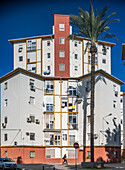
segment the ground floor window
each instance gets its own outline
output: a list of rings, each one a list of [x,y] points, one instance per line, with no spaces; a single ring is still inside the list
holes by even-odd
[[[69,146],[73,146],[75,142],[75,135],[69,135]]]
[[[55,149],[50,149],[46,148],[46,158],[55,158]]]
[[[30,158],[35,158],[35,151],[30,151]]]
[[[114,158],[117,158],[117,153],[118,152],[114,151]]]
[[[6,158],[8,154],[6,150],[5,152],[5,156]]]

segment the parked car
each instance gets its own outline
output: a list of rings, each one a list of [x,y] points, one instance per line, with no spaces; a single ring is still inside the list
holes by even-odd
[[[15,169],[16,170],[17,168],[17,164],[10,158],[0,158],[0,168],[4,169],[2,170],[7,169]]]

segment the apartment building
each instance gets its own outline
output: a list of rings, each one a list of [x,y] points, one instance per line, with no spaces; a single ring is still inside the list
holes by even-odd
[[[88,39],[81,37],[75,37],[71,40],[67,39],[68,35],[72,33],[72,28],[69,24],[69,15],[59,15],[55,14],[54,19],[53,34],[49,35],[9,40],[10,43],[12,43],[14,51],[14,70],[6,75],[0,78],[1,86],[1,156],[7,156],[12,158],[16,161],[20,156],[23,163],[57,162],[61,162],[64,154],[67,153],[68,162],[75,162],[75,150],[73,146],[74,142],[78,142],[80,146],[77,153],[78,162],[83,161],[83,152],[85,152],[86,161],[90,161],[90,94],[91,88],[90,84],[91,76],[90,78],[91,65],[90,44],[87,49]],[[95,140],[95,161],[115,162],[120,162],[121,148],[121,133],[120,125],[121,121],[120,114],[120,86],[123,82],[111,75],[111,49],[116,44],[99,41],[97,44],[97,54],[95,58],[95,65],[96,69],[95,78],[95,132],[94,136]]]

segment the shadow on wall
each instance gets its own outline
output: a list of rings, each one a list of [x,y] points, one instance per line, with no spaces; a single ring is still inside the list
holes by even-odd
[[[96,162],[108,162],[106,163],[115,162],[121,162],[121,129],[120,124],[117,124],[116,122],[117,118],[114,117],[112,120],[113,125],[113,129],[110,129],[109,127],[104,131],[102,132],[106,139],[106,144],[104,148],[104,150],[106,153],[105,158],[102,158],[100,152],[100,158],[99,156],[96,160]],[[83,156],[85,162],[86,157],[85,152],[86,154],[86,134],[87,128],[86,130],[87,114],[87,108],[89,104],[90,106],[90,98],[91,86],[90,84],[87,84],[87,81],[90,82],[90,79],[86,79],[86,81],[82,81],[78,86],[78,90],[77,88],[79,98],[81,98],[83,102],[83,143],[84,147]],[[98,81],[102,81],[106,86],[107,84],[107,83],[104,77],[100,75],[97,75],[95,79],[95,85]],[[89,98],[89,103],[88,101]]]
[[[105,149],[107,153],[107,156],[110,162],[121,162],[121,128],[120,124],[116,124],[116,119],[115,117],[112,119],[114,127],[112,131],[111,132],[110,128],[106,129],[105,133],[106,132],[105,136],[106,134],[106,146],[112,146],[112,143],[114,147],[106,147]]]

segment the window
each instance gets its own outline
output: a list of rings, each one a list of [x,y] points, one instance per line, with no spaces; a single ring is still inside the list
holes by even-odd
[[[27,43],[27,52],[31,51],[35,51],[36,49],[36,39],[32,39],[34,40],[28,40]]]
[[[91,63],[91,56],[89,56],[88,61],[88,63]]]
[[[106,55],[107,49],[106,51],[106,47],[103,47],[102,49],[103,55]]]
[[[7,107],[8,103],[8,99],[5,99],[4,102],[4,107]]]
[[[35,158],[35,151],[30,151],[30,158]]]
[[[69,135],[69,146],[73,146],[75,142],[75,135]]]
[[[4,121],[7,125],[8,120],[7,122],[7,117],[6,118],[5,116]]]
[[[69,129],[77,129],[78,128],[77,119],[77,114],[75,113],[69,113]]]
[[[64,40],[65,40],[64,37],[60,37],[59,40],[59,44],[64,44],[65,43]]]
[[[54,120],[53,115],[53,113],[46,113],[45,116],[45,128],[48,129],[53,129],[53,125],[54,123],[53,118]]]
[[[50,134],[50,145],[53,145],[54,143],[54,135],[52,134]]]
[[[60,64],[59,67],[60,72],[61,71],[65,71],[65,64]]]
[[[4,141],[7,141],[8,139],[8,135],[6,134],[4,134]]]
[[[102,59],[102,63],[105,64],[106,64],[106,59]]]
[[[117,108],[117,104],[116,101],[113,101],[113,107],[116,108]]]
[[[4,90],[7,90],[8,86],[8,83],[6,81],[4,84]]]
[[[47,58],[50,58],[50,53],[47,53]]]
[[[95,56],[95,64],[97,64],[97,56]]]
[[[60,145],[60,134],[55,134],[55,145]]]
[[[65,57],[65,52],[63,51],[59,51],[59,57]]]
[[[64,31],[64,24],[59,24],[59,29],[60,31]]]
[[[74,58],[77,59],[78,59],[78,54],[74,54]]]
[[[63,134],[62,139],[65,141],[67,141],[67,134]]]
[[[87,151],[87,158],[91,158],[91,151]]]
[[[118,152],[114,151],[114,158],[117,158],[117,153]]]
[[[74,69],[76,72],[78,70],[78,66],[75,66]]]
[[[46,111],[53,111],[53,104],[46,104]]]
[[[23,48],[22,45],[19,45],[18,51],[19,53],[22,52]]]
[[[78,45],[77,41],[75,41],[74,44],[75,47],[79,46]]]
[[[75,87],[69,86],[69,95],[77,95],[77,91]]]
[[[35,104],[35,97],[30,96],[30,99],[29,104]]]
[[[50,41],[47,41],[47,46],[50,46]]]
[[[47,70],[50,70],[50,66],[47,66]]]
[[[35,133],[30,133],[30,140],[35,140]]]
[[[92,116],[87,116],[87,122],[90,123],[91,117]]]
[[[35,91],[35,85],[34,87],[35,80],[31,79],[30,78],[29,86],[30,84],[30,89],[31,91]]]
[[[6,150],[5,152],[5,158],[9,157],[8,156],[8,154]]]
[[[49,80],[47,81],[45,81],[45,94],[53,94],[53,81]]]
[[[23,56],[19,56],[19,61],[23,61]]]

